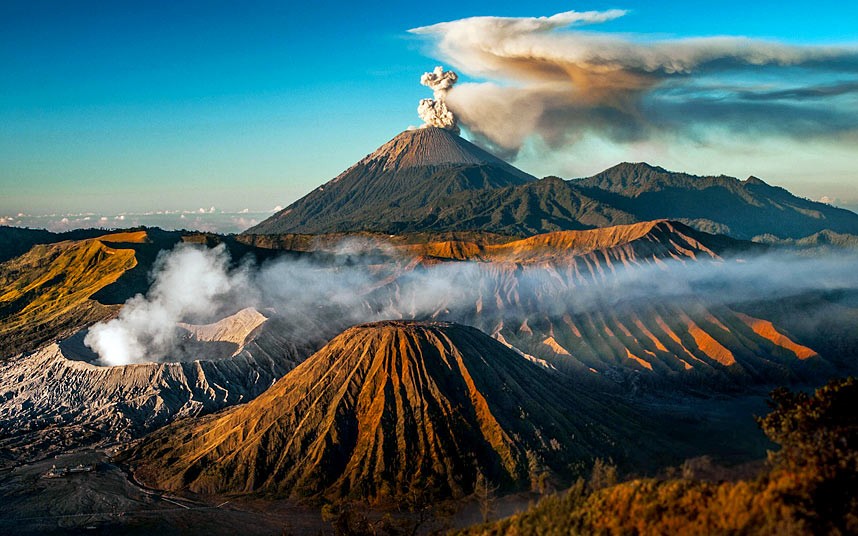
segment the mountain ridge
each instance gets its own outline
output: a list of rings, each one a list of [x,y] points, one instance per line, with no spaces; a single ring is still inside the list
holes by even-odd
[[[702,230],[748,239],[768,234],[784,239],[800,239],[826,230],[839,233],[858,234],[858,215],[848,210],[795,196],[783,187],[771,185],[753,175],[744,180],[724,175],[703,176],[671,171],[644,163],[622,163],[590,177],[570,180],[570,184],[600,202],[608,204],[641,220],[658,218],[679,219]]]
[[[842,234],[858,234],[858,214],[794,196],[784,188],[770,185],[755,176],[742,180],[726,176],[699,176],[671,171],[645,163],[620,163],[590,177],[566,180],[551,176],[538,180],[456,135],[442,129],[426,128],[403,132],[329,182],[321,186],[263,222],[245,231],[243,235],[322,234],[341,232],[374,232],[392,234],[427,232],[464,232],[483,231],[521,237],[556,231],[578,230],[662,219],[677,220],[700,230],[746,240],[769,234],[777,239],[799,239],[827,230]]]
[[[699,231],[681,223],[665,219],[594,229],[557,231],[535,235],[525,238],[497,243],[480,243],[463,240],[434,241],[408,246],[390,246],[414,253],[431,257],[455,260],[478,260],[484,262],[515,262],[519,263],[544,262],[601,251],[607,258],[613,248],[628,248],[628,258],[635,258],[631,251],[636,249],[642,254],[655,253],[658,248],[669,253],[665,257],[688,255],[701,255],[717,258],[723,255],[745,252],[753,250],[761,252],[768,248],[760,244],[736,240]]]

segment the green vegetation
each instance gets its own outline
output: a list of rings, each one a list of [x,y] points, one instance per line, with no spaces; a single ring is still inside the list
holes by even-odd
[[[715,482],[693,478],[686,470],[679,479],[639,479],[603,488],[607,467],[599,461],[588,484],[580,480],[566,492],[545,498],[529,511],[500,521],[471,528],[465,534],[739,534],[853,534],[858,532],[858,420],[854,410],[858,401],[858,380],[849,378],[831,382],[811,395],[802,392],[794,393],[782,388],[773,392],[770,399],[771,413],[757,420],[763,431],[782,447],[769,455],[768,471],[754,479]]]

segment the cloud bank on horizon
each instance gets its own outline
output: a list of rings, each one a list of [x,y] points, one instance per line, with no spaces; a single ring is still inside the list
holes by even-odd
[[[447,91],[445,102],[461,124],[479,141],[507,157],[513,157],[534,136],[551,148],[571,147],[588,137],[619,146],[655,139],[691,139],[705,141],[719,136],[753,139],[772,137],[793,140],[821,139],[854,146],[858,139],[858,46],[793,45],[775,41],[729,36],[681,38],[664,38],[638,34],[621,34],[581,29],[625,16],[626,10],[580,12],[571,11],[547,17],[472,17],[409,30],[432,41],[435,55],[478,82],[461,83]]]

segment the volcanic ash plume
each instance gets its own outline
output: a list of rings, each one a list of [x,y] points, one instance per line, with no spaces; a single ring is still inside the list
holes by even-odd
[[[418,107],[418,114],[424,122],[423,127],[439,127],[459,133],[459,129],[454,115],[446,106],[446,95],[458,80],[458,75],[452,71],[444,71],[443,67],[437,66],[434,70],[423,74],[420,81],[422,85],[426,86],[433,90],[434,98],[421,100]]]
[[[741,134],[757,141],[761,133],[796,139],[853,140],[858,128],[858,79],[858,48],[850,44],[832,46],[800,45],[742,37],[719,36],[662,39],[641,35],[581,30],[581,26],[604,23],[625,16],[625,10],[579,12],[570,11],[547,17],[472,17],[409,30],[434,41],[438,55],[456,69],[486,81],[461,84],[442,101],[456,111],[457,120],[467,125],[470,134],[494,151],[514,155],[533,134],[554,149],[595,138],[623,145],[651,141],[697,139],[721,142],[721,133]],[[437,71],[428,75],[430,85],[437,82]]]

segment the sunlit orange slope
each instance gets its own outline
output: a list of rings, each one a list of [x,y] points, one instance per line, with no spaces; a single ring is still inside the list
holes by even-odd
[[[132,243],[139,244],[147,241],[146,231],[126,233],[109,234],[98,238],[35,246],[27,253],[0,265],[0,357],[6,357],[20,350],[34,350],[39,344],[68,330],[109,317],[116,312],[117,307],[103,305],[90,298],[97,292],[117,281],[123,274],[138,265],[134,249],[122,245]]]
[[[472,492],[478,472],[500,485],[526,488],[543,472],[566,478],[597,456],[623,458],[625,441],[620,436],[641,432],[641,425],[621,403],[594,400],[476,329],[445,323],[384,322],[353,327],[343,333],[252,402],[201,421],[178,423],[163,430],[134,450],[137,476],[153,486],[202,492],[241,492],[262,491],[294,496],[313,495],[341,498],[353,495],[378,501],[424,490],[442,496],[458,496]]]

